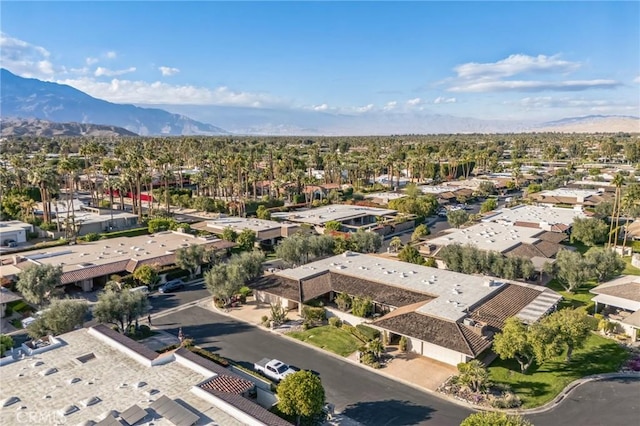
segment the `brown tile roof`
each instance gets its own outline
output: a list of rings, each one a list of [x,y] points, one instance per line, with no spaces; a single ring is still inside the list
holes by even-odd
[[[343,274],[330,271],[332,288],[334,291],[346,293],[352,296],[371,298],[373,301],[395,307],[399,307],[412,304],[419,302],[427,302],[433,298],[432,296],[388,285],[353,277]]]
[[[552,224],[551,231],[554,232],[563,232],[567,231],[571,226],[570,225],[562,224],[554,224],[553,226]]]
[[[596,288],[590,291],[593,293],[612,296],[640,302],[640,281],[636,281],[634,282],[628,282],[615,285],[607,287],[605,286],[598,286],[601,288]]]
[[[294,301],[300,302],[300,290],[298,281],[286,278],[276,275],[268,275],[260,278],[249,285],[251,288],[288,299]]]
[[[535,238],[537,238],[542,241],[545,241],[555,243],[560,243],[564,241],[568,238],[568,235],[563,233],[545,231],[535,236]]]
[[[159,355],[159,354],[140,343],[139,343],[128,337],[116,331],[115,331],[103,324],[100,324],[92,327],[95,331],[124,346],[151,361],[156,359]]]
[[[532,244],[521,243],[512,249],[503,253],[507,256],[514,257],[521,257],[529,259],[536,257],[540,257],[540,256],[544,257],[540,251]]]
[[[117,273],[126,270],[128,260],[123,260],[117,262],[89,267],[63,273],[61,279],[61,284],[66,284],[98,277]]]
[[[292,424],[272,413],[266,409],[246,398],[237,394],[220,392],[215,390],[207,390],[208,392],[217,397],[230,404],[239,410],[258,420],[264,424],[271,426],[291,426]]]
[[[540,241],[536,243],[535,242],[534,247],[542,253],[542,257],[554,258],[558,252],[564,247],[559,244],[547,241]]]
[[[310,300],[327,293],[332,290],[331,279],[330,273],[326,271],[323,273],[315,277],[305,280],[301,281],[302,289],[302,300]]]
[[[238,394],[240,395],[254,388],[254,383],[242,378],[225,375],[219,375],[199,385],[199,387],[207,391],[212,390],[220,392]]]
[[[494,328],[501,329],[506,319],[514,316],[535,299],[540,294],[540,290],[524,286],[513,284],[506,284],[489,300],[473,308],[471,314],[471,318],[476,321],[485,323]]]
[[[387,329],[395,333],[411,337],[440,346],[474,357],[489,347],[491,343],[475,333],[467,327],[459,323],[417,313],[418,312],[410,312],[405,314],[395,316],[383,317],[374,323],[376,326]]]

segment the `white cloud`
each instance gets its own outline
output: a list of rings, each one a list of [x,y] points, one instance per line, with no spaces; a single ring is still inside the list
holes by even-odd
[[[312,109],[315,111],[325,111],[329,110],[329,108],[328,104],[324,103],[322,104],[313,106]]]
[[[492,63],[478,63],[472,62],[460,65],[454,68],[459,78],[476,78],[489,77],[496,78],[513,76],[519,74],[533,72],[567,72],[574,71],[580,67],[580,63],[566,61],[559,59],[558,55],[551,56],[541,55],[535,56],[530,56],[522,54],[514,54],[502,60]]]
[[[161,66],[158,68],[161,72],[162,76],[172,76],[180,72],[181,71],[177,68],[171,67]]]
[[[375,105],[373,104],[369,104],[364,106],[358,107],[355,108],[355,111],[361,113],[369,112],[375,109]]]
[[[614,100],[592,99],[561,97],[542,96],[544,97],[526,97],[519,100],[516,104],[521,106],[528,110],[535,109],[560,108],[575,108],[584,109],[592,111],[603,110],[608,110],[618,108],[626,109],[631,106],[627,102]]]
[[[394,110],[397,106],[397,101],[391,101],[386,104],[385,105],[383,108],[384,111],[389,111]]]
[[[103,67],[99,67],[95,70],[94,75],[97,77],[103,77],[101,76],[110,77],[118,76],[122,75],[135,72],[137,68],[133,67],[130,67],[126,69],[120,70],[111,70],[107,68]]]
[[[449,88],[448,90],[454,92],[470,92],[475,93],[516,91],[525,92],[554,91],[581,91],[591,89],[611,89],[620,86],[620,82],[613,80],[596,79],[596,80],[553,81],[537,81],[515,80],[485,80],[464,82],[460,82],[456,85]]]
[[[85,60],[86,65],[90,66],[95,64],[100,61],[99,60],[98,58],[91,57],[87,57]]]
[[[437,97],[433,102],[434,104],[451,103],[456,103],[456,101],[457,101],[455,97],[449,98],[441,97]]]
[[[171,85],[160,81],[152,82],[114,79],[108,82],[97,81],[92,78],[58,80],[58,83],[70,85],[95,97],[117,103],[182,105],[218,105],[252,107],[283,106],[288,104],[284,101],[267,94],[234,91],[224,86],[212,89],[187,85]]]
[[[117,58],[117,53],[114,51],[108,51],[104,56],[108,59],[113,59]]]
[[[636,77],[633,81],[635,83],[640,83],[640,75]]]
[[[417,98],[411,99],[406,102],[408,106],[416,106],[422,104],[423,102],[420,97]]]
[[[54,67],[52,63],[49,59],[50,53],[43,47],[31,44],[19,39],[11,37],[3,33],[0,33],[0,61],[3,67],[15,73],[24,77],[34,77],[44,79],[50,79],[54,73]]]

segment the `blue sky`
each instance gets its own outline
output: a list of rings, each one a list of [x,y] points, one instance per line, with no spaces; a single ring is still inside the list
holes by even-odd
[[[490,119],[548,119],[591,114],[640,115],[640,3],[636,2],[175,2],[1,2],[2,66],[17,74],[69,84],[96,97],[119,103],[195,105],[220,105],[362,114],[436,113]]]

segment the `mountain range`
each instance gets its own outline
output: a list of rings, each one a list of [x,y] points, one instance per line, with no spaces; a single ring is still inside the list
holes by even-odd
[[[22,78],[5,69],[0,69],[0,109],[2,117],[32,118],[56,122],[70,122],[117,126],[142,136],[155,135],[219,135],[229,133],[216,126],[193,120],[183,115],[171,113],[160,109],[139,107],[132,105],[116,104],[92,97],[85,93],[70,86],[28,78]]]
[[[32,131],[45,136],[68,131],[74,134],[109,130],[105,128],[88,130],[78,127],[78,123],[120,127],[141,136],[162,135],[168,136],[183,135],[302,135],[314,136],[416,134],[549,132],[640,132],[640,118],[628,116],[595,116],[577,117],[542,123],[531,121],[490,120],[435,114],[428,111],[411,113],[371,112],[364,114],[353,114],[297,109],[265,109],[206,105],[157,105],[143,107],[129,104],[118,104],[98,99],[70,86],[18,76],[5,69],[0,70],[0,117],[43,120],[57,123],[76,123],[65,130],[52,126],[48,130],[46,123],[30,120],[18,126],[7,127],[3,124],[2,134],[27,134]]]
[[[0,118],[0,132],[2,137],[11,136],[38,136],[45,137],[68,136],[98,136],[103,137],[130,136],[128,137],[138,136],[137,134],[120,127],[108,125],[99,125],[84,123],[60,123],[37,119],[11,118]]]

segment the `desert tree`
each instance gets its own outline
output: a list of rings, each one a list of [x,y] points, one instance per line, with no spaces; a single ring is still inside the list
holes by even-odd
[[[20,292],[26,301],[40,306],[46,300],[50,299],[56,291],[57,287],[61,284],[62,270],[62,265],[55,266],[48,264],[30,265],[18,275],[18,281],[16,287]]]

